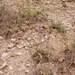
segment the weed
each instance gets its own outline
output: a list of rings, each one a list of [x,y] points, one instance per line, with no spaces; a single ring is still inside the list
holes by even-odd
[[[75,49],[75,35],[74,33],[74,38],[72,46],[72,50],[74,53]]]
[[[62,34],[64,41],[65,42],[63,42],[65,46],[65,50],[69,49],[69,47],[67,43],[67,40],[66,35],[67,34],[63,33]]]
[[[0,8],[0,17],[5,9],[4,5],[3,7],[2,5]]]
[[[67,39],[65,33],[66,31],[63,26],[62,27],[60,22],[59,21],[56,25],[53,19],[51,19],[51,29],[57,29],[60,33],[61,31],[64,41],[65,42],[63,42],[66,47],[67,50],[69,47],[67,43]]]
[[[65,30],[63,26],[62,27],[60,22],[59,21],[56,25],[53,19],[51,19],[51,29],[57,29],[59,32],[64,33],[65,33]]]
[[[66,3],[63,3],[62,5],[63,7],[67,7]]]
[[[74,23],[75,25],[75,20]]]

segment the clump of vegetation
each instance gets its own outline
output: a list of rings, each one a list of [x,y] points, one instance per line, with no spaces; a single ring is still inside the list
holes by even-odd
[[[75,25],[75,20],[74,23]]]
[[[0,8],[0,22],[2,22],[2,26],[1,27],[5,37],[7,35],[9,31],[12,33],[18,32],[20,30],[24,31],[25,29],[24,28],[26,27],[22,27],[23,25],[24,24],[29,25],[36,22],[43,21],[44,20],[45,21],[46,20],[43,14],[42,15],[42,10],[39,8],[36,9],[36,7],[34,4],[32,8],[32,5],[31,5],[29,0],[26,0],[26,2],[24,6],[25,7],[21,7],[18,2],[18,0],[16,0],[17,6],[16,4],[17,8],[18,11],[16,12],[17,11],[5,10],[8,9],[8,8],[5,9],[5,4],[1,7]]]
[[[0,6],[0,17],[5,9],[5,7],[4,6]]]
[[[47,62],[50,55],[49,53],[49,49],[48,48],[49,37],[45,41],[47,44],[46,44],[46,47],[47,47],[48,51],[45,51],[44,48],[42,50],[41,47],[40,48],[37,48],[36,52],[33,54],[33,58],[39,60],[39,59],[45,59],[46,60],[47,59]],[[39,32],[38,33],[39,33],[39,36],[40,38],[39,41],[40,41],[40,44],[42,42],[42,34],[43,32],[41,31],[41,27],[39,27]],[[45,58],[47,58],[45,59]]]
[[[38,67],[35,72],[36,75],[40,75],[53,74],[53,73],[55,69],[51,70],[50,69],[50,62],[49,64],[50,60],[51,53],[50,55],[50,50],[49,45],[48,47],[50,37],[47,38],[47,40],[46,38],[44,42],[46,43],[46,49],[47,47],[46,51],[43,47],[42,49],[41,46],[38,48],[36,48],[36,50],[33,54],[32,56],[34,60],[35,60],[37,64],[36,66]],[[42,42],[42,33],[44,32],[41,31],[41,27],[39,27],[39,31],[38,31],[40,39],[39,40],[41,44]],[[44,63],[47,63],[47,66],[46,64],[43,66]],[[39,68],[37,65],[40,64]],[[38,47],[38,46],[37,45],[37,47]],[[55,66],[55,68],[56,68],[56,67]]]
[[[28,0],[27,0],[25,6],[23,7],[19,6],[19,4],[17,4],[19,10],[18,14],[19,12],[19,17],[23,20],[25,20],[24,23],[28,24],[28,25],[32,23],[36,23],[34,22],[39,21],[47,20],[45,16],[42,12],[42,9],[38,8],[35,7],[37,6],[35,2],[33,0],[34,4],[33,5],[29,3],[31,2]]]
[[[44,63],[49,61],[48,54],[50,54],[46,51],[42,50],[37,50],[33,55],[33,59],[36,60],[37,63]]]
[[[51,28],[53,29],[57,29],[59,32],[64,33],[65,33],[65,30],[63,26],[62,27],[60,22],[59,21],[56,25],[53,19],[51,19]]]
[[[66,3],[63,3],[62,5],[63,7],[67,7]]]

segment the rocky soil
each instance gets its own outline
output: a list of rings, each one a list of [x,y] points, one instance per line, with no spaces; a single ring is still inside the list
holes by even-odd
[[[42,75],[34,73],[38,71],[40,66],[38,67],[39,62],[36,66],[36,62],[33,60],[32,55],[36,50],[37,47],[42,47],[40,48],[46,47],[46,43],[44,43],[48,36],[50,36],[49,43],[50,51],[52,55],[49,59],[50,59],[50,62],[46,62],[49,63],[50,63],[50,69],[53,69],[53,73],[49,75],[75,75],[75,55],[74,57],[75,53],[74,51],[73,53],[69,51],[73,49],[72,48],[73,40],[74,40],[75,26],[75,3],[74,1],[70,2],[66,2],[66,5],[68,6],[64,7],[62,5],[62,1],[57,0],[59,1],[53,0],[55,1],[49,0],[42,1],[38,0],[36,1],[40,1],[40,4],[44,5],[44,9],[46,14],[47,14],[47,21],[43,22],[35,22],[35,24],[28,25],[24,23],[22,29],[25,29],[25,31],[20,30],[19,32],[16,32],[10,36],[7,36],[10,38],[6,39],[4,37],[4,36],[5,35],[0,35],[0,75]],[[68,45],[70,50],[68,50],[68,51],[64,53],[65,49],[65,46],[63,42],[64,40],[62,34],[57,29],[53,29],[53,31],[52,32],[49,26],[51,26],[51,22],[50,21],[52,18],[57,24],[59,21],[61,22],[63,27],[65,28],[66,32],[67,42],[66,42]],[[17,7],[16,6],[16,1],[14,0],[5,0],[5,5],[7,10],[7,8],[10,10],[18,11]],[[39,34],[38,31],[40,25],[43,32],[42,37],[42,42],[40,45],[39,38],[40,38],[38,34]],[[24,5],[25,1],[26,0],[19,0],[18,2],[20,6]],[[46,67],[49,65],[47,64],[46,65],[42,65],[43,68],[42,71],[47,70]],[[1,28],[0,33],[2,34],[3,28]],[[2,26],[2,22],[0,22],[0,27]],[[56,59],[58,59],[59,63],[58,64]],[[60,71],[59,65],[60,66],[62,66]],[[70,68],[65,68],[65,66],[68,67]],[[70,55],[74,56],[73,57],[73,59],[71,56]],[[65,59],[65,54],[66,53],[66,57]],[[70,56],[69,60],[68,55]],[[70,53],[67,55],[68,52]],[[68,63],[69,65],[69,66],[67,65]],[[54,69],[57,68],[59,69]],[[41,74],[44,75],[46,74]],[[31,2],[32,4],[32,1]],[[9,7],[11,8],[8,8]],[[69,64],[68,62],[69,61]]]

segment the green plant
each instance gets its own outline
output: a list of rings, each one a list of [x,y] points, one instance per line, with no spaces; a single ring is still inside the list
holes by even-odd
[[[0,8],[0,16],[2,14],[5,9],[4,5],[3,7],[2,5]]]
[[[51,19],[51,29],[57,29],[59,32],[64,33],[65,33],[65,30],[63,26],[62,27],[60,22],[59,21],[56,25],[53,19]]]
[[[75,20],[74,23],[75,25]]]
[[[74,49],[75,47],[75,33],[74,35],[73,46]]]
[[[67,42],[67,38],[65,32],[63,33],[62,34],[64,41],[65,42],[63,42],[65,46],[65,50],[69,49],[68,43]]]
[[[63,7],[67,7],[66,3],[63,3],[62,5]]]

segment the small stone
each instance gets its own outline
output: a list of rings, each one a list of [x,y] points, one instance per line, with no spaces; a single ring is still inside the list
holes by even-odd
[[[29,43],[26,44],[29,46]]]
[[[14,68],[11,66],[8,67],[12,70]]]
[[[70,45],[70,43],[66,43],[69,45]]]
[[[27,40],[31,40],[31,37],[28,37]]]
[[[16,41],[16,39],[12,38],[11,40],[12,42]]]
[[[26,73],[29,73],[29,70],[25,70]]]
[[[60,40],[58,39],[57,39],[58,41]]]
[[[0,68],[1,69],[5,68],[7,65],[5,62]]]
[[[19,52],[15,55],[21,55],[23,53]]]
[[[25,49],[30,49],[27,47],[25,47]]]
[[[52,35],[51,34],[52,38],[56,38]]]
[[[44,37],[47,39],[47,36]]]
[[[8,45],[8,48],[11,48],[15,45],[12,43]]]
[[[21,40],[21,44],[24,44],[23,40],[22,42]]]
[[[3,74],[2,70],[1,72],[0,70],[0,74]]]
[[[4,47],[1,51],[2,51],[2,52],[6,50]]]
[[[65,2],[65,0],[62,0],[62,2]]]
[[[0,36],[0,40],[4,39],[2,38],[4,37]]]
[[[4,53],[1,55],[2,57],[3,58],[7,57],[7,53]]]
[[[22,48],[24,46],[22,45],[17,45],[18,48]]]
[[[40,40],[43,42],[44,42],[44,39]]]
[[[29,21],[25,21],[26,24],[29,25]]]
[[[25,65],[24,67],[25,64],[23,62],[22,67],[22,68],[20,69],[25,70]]]
[[[26,64],[28,68],[30,65],[30,64]]]
[[[62,57],[58,59],[60,61],[58,62],[63,62],[64,58],[65,57]]]
[[[20,72],[22,69],[19,69]]]

